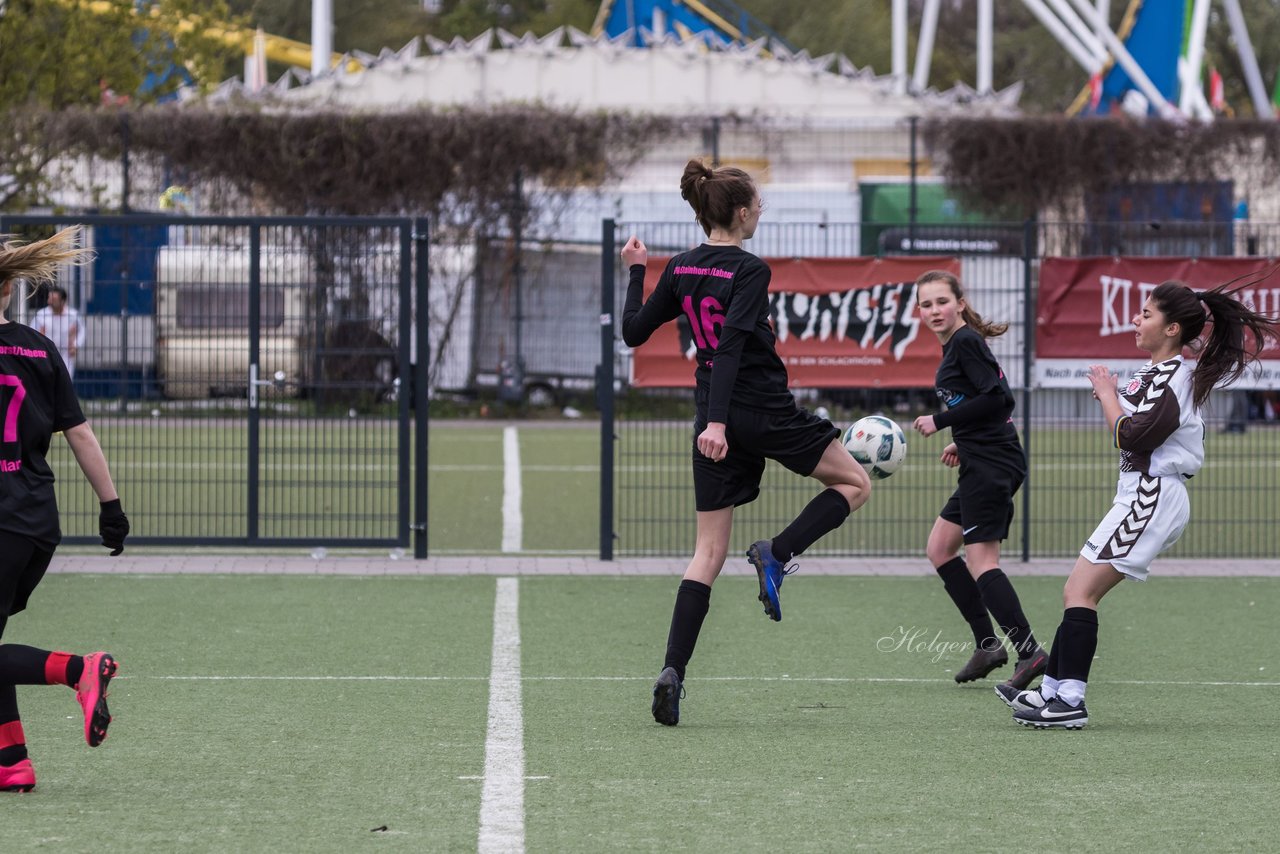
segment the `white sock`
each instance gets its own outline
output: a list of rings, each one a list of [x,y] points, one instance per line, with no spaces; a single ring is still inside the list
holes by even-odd
[[[1073,707],[1078,707],[1083,703],[1085,695],[1087,683],[1083,681],[1071,679],[1064,679],[1059,682],[1058,689],[1058,697],[1064,702]]]
[[[1038,690],[1041,696],[1047,701],[1054,698],[1057,694],[1059,689],[1059,680],[1052,677],[1044,676],[1041,684]]]

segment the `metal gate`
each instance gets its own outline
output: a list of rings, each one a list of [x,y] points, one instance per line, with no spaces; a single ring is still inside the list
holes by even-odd
[[[425,458],[426,418],[421,419],[415,439],[411,407],[414,359],[410,349],[415,309],[426,310],[414,294],[425,281],[425,223],[405,218],[248,218],[125,216],[0,216],[0,231],[35,240],[69,225],[82,225],[85,243],[97,252],[93,265],[68,269],[58,278],[86,333],[75,362],[75,389],[106,453],[138,544],[404,546],[421,526],[411,519],[411,488],[420,487],[418,515],[425,518],[425,478],[412,477],[415,446]],[[58,480],[64,543],[97,543],[97,503],[65,443],[54,440],[48,458]],[[9,319],[30,324],[48,297],[43,291],[14,297]]]
[[[1265,259],[1280,254],[1280,223],[1037,222],[973,224],[944,235],[961,263],[966,292],[986,318],[1009,322],[1009,332],[989,342],[1018,398],[1014,416],[1030,462],[1029,475],[1018,496],[1015,520],[1004,554],[1071,559],[1114,495],[1114,460],[1089,390],[1038,386],[1033,369],[1039,265],[1044,256],[1082,257],[1101,252],[1117,255],[1211,257],[1231,254]],[[683,555],[696,537],[688,462],[694,406],[691,389],[644,389],[639,414],[618,414],[614,391],[628,379],[628,355],[619,338],[627,277],[617,253],[631,232],[642,236],[654,257],[684,250],[702,239],[694,223],[622,223],[602,222],[601,321],[598,383],[601,417],[600,557]],[[1215,391],[1206,408],[1206,466],[1192,488],[1199,501],[1195,523],[1168,554],[1175,557],[1252,558],[1273,556],[1275,519],[1280,518],[1278,391],[1274,387],[1247,392]],[[873,488],[873,496],[852,521],[816,544],[810,555],[856,556],[921,555],[936,513],[954,488],[954,473],[923,452],[911,452],[908,465],[916,470]],[[865,244],[859,223],[764,223],[749,248],[765,257],[831,257],[859,255]],[[827,407],[838,425],[878,411],[907,424],[917,415],[937,408],[930,390],[880,387],[850,390],[795,388],[803,405]],[[760,498],[734,514],[741,549],[762,532],[780,531],[814,493],[813,483],[770,466]],[[1275,308],[1270,284],[1256,306],[1266,314]],[[890,228],[915,244],[912,223]]]

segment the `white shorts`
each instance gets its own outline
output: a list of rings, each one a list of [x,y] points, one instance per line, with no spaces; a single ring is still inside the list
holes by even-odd
[[[1079,555],[1094,564],[1109,564],[1128,577],[1140,581],[1146,579],[1150,565],[1157,555],[1173,545],[1179,538],[1189,520],[1190,506],[1183,478],[1179,476],[1149,477],[1136,472],[1123,472],[1120,477],[1112,508],[1090,536]]]

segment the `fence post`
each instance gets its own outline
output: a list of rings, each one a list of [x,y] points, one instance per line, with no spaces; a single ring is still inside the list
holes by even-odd
[[[414,559],[428,558],[428,483],[429,419],[429,223],[426,218],[418,218],[414,223],[416,274],[415,283],[416,367],[412,376],[415,413],[415,484]]]
[[[248,465],[247,469],[246,530],[248,543],[255,543],[259,541],[260,485],[260,440],[259,373],[261,348],[261,227],[257,222],[249,226],[249,296],[248,303],[249,339],[249,354],[247,441]]]
[[[601,560],[613,561],[614,431],[615,297],[615,236],[616,224],[613,219],[604,219],[602,223],[601,250],[602,264],[600,325],[601,329],[601,359],[596,372],[597,378],[596,389],[600,418],[600,484],[599,555]]]
[[[397,507],[398,523],[397,545],[402,548],[409,546],[414,528],[411,499],[412,468],[411,463],[411,383],[415,382],[411,356],[413,275],[414,242],[416,235],[413,221],[405,219],[398,226],[399,271],[397,277],[397,306],[396,383],[398,470]]]
[[[1037,220],[1032,217],[1024,221],[1023,248],[1024,282],[1023,351],[1022,426],[1024,449],[1027,456],[1027,477],[1022,490],[1022,562],[1028,562],[1030,558],[1031,534],[1031,491],[1033,487],[1030,462],[1032,441],[1031,424],[1031,394],[1034,353],[1035,314],[1034,309],[1033,263],[1037,253]]]
[[[917,254],[916,245],[916,228],[918,217],[918,201],[917,197],[918,175],[918,134],[919,116],[911,116],[910,121],[909,167],[910,181],[909,185],[908,228],[908,242],[912,256]]]
[[[121,109],[120,115],[121,131],[121,198],[120,213],[126,215],[131,213],[130,199],[131,187],[130,169],[131,165],[131,155],[130,151],[131,133],[129,113]]]

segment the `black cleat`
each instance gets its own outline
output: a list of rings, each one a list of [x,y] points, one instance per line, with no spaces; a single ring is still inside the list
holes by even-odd
[[[994,688],[995,692],[1006,705],[1015,712],[1032,710],[1042,707],[1046,702],[1038,689],[1021,691],[1006,683],[999,683]]]
[[[1008,654],[1002,646],[992,650],[977,648],[966,663],[954,676],[954,680],[958,683],[964,683],[984,678],[992,671],[1008,663]]]
[[[658,723],[668,726],[676,726],[679,721],[679,701],[684,697],[684,691],[682,683],[673,667],[665,667],[654,684],[653,692],[652,711],[654,718]]]
[[[1046,670],[1049,657],[1048,653],[1042,648],[1038,646],[1030,656],[1021,659],[1016,663],[1012,676],[1002,684],[1020,691],[1026,690],[1032,681],[1043,674]]]
[[[1039,708],[1014,713],[1013,720],[1020,725],[1042,728],[1082,729],[1088,722],[1088,714],[1083,702],[1078,706],[1071,706],[1056,696]]]

